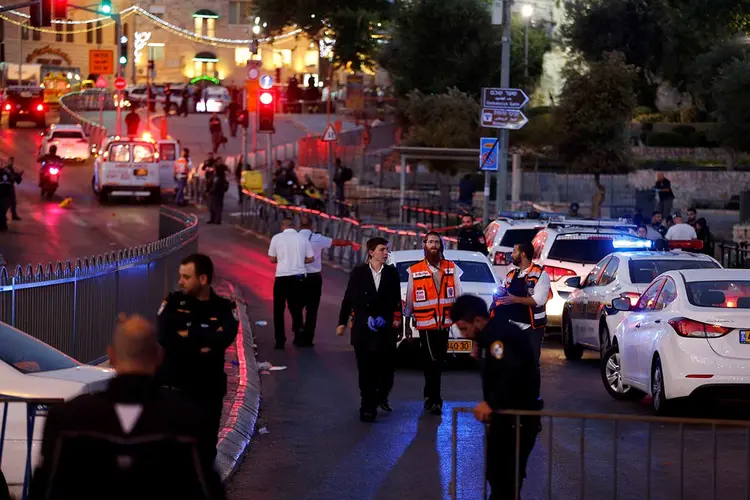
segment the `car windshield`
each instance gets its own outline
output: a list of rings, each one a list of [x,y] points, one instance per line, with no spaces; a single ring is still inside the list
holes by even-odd
[[[500,246],[512,248],[517,244],[526,243],[531,243],[538,232],[540,228],[526,228],[522,229],[518,228],[519,229],[507,229],[502,238],[499,244]]]
[[[718,264],[712,261],[676,260],[659,259],[657,260],[631,260],[629,263],[629,269],[632,283],[637,284],[646,284],[651,282],[658,276],[670,270],[699,269],[721,268]]]
[[[702,281],[700,282],[690,282],[686,284],[687,296],[690,303],[696,306],[702,307],[721,308],[737,308],[750,309],[750,281]]]
[[[24,374],[44,372],[71,368],[79,366],[78,362],[44,343],[5,324],[0,324],[0,360],[11,366]]]
[[[613,236],[591,234],[593,235],[563,235],[556,238],[549,252],[547,259],[586,264],[595,264],[611,253],[615,251],[613,244]]]
[[[56,131],[52,133],[51,139],[83,139],[83,134],[79,131]]]
[[[456,260],[454,263],[460,268],[463,273],[460,278],[461,283],[466,283],[470,282],[479,283],[495,283],[494,277],[488,263],[474,261]],[[399,273],[400,281],[404,283],[408,282],[409,273],[408,268],[419,261],[406,261],[397,263],[396,266]]]

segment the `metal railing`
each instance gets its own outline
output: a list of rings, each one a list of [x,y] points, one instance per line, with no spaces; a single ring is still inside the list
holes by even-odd
[[[90,145],[98,147],[102,144],[108,133],[107,129],[99,124],[92,121],[77,113],[79,111],[97,111],[101,109],[108,111],[115,109],[114,95],[110,91],[90,89],[83,91],[69,93],[61,97],[59,101],[60,105],[59,112],[60,117],[59,122],[63,124],[80,124],[88,136]]]
[[[750,245],[746,242],[739,243],[729,242],[723,242],[718,245],[720,254],[719,259],[723,267],[728,268],[746,268],[750,267]]]
[[[508,410],[499,412],[513,420],[517,444],[523,417],[541,418],[542,427],[529,458],[521,491],[523,498],[546,499],[558,498],[633,499],[643,500],[658,499],[750,499],[750,421],[661,417],[613,414],[596,414],[554,411],[530,411]],[[486,497],[486,426],[475,421],[472,414],[469,425],[459,422],[459,415],[473,412],[472,408],[452,408],[450,499]],[[459,437],[473,438],[463,446],[463,452],[459,455]],[[514,456],[516,472],[519,468],[519,447],[516,443]],[[515,498],[520,498],[518,488],[520,479],[516,479]],[[457,483],[460,476],[465,484]],[[479,440],[484,440],[484,447],[480,446]]]
[[[185,256],[197,251],[198,237],[197,217],[162,205],[159,217],[159,239],[153,243],[63,263],[22,267],[18,265],[12,277],[6,267],[0,268],[0,320],[52,346],[70,356],[85,362],[93,362],[103,356],[119,312],[137,313],[149,318],[154,317],[160,302],[177,282],[179,262]]]

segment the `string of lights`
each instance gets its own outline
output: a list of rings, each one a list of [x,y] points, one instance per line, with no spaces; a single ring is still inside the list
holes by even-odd
[[[72,24],[76,25],[94,23],[104,21],[112,21],[111,16],[98,17],[98,18],[82,20],[60,20],[56,19],[50,20],[54,24]],[[29,19],[30,15],[16,10],[12,10],[8,12],[22,18]],[[121,11],[120,15],[123,16],[135,10],[136,6],[132,6]]]
[[[92,32],[115,24],[115,22],[110,18],[102,18],[110,21],[99,26],[94,26],[84,29],[75,29],[71,31],[67,30],[61,31],[56,31],[55,29],[31,26],[25,21],[21,21],[7,17],[7,16],[0,14],[0,19],[1,19],[15,25],[21,26],[26,29],[45,33],[58,35],[69,34],[79,34]],[[123,14],[120,16],[124,19],[135,13],[130,11],[129,13]]]

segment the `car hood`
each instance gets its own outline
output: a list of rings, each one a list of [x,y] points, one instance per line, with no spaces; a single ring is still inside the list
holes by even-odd
[[[84,365],[66,369],[28,374],[27,376],[36,378],[56,380],[70,382],[77,382],[83,386],[82,392],[96,392],[106,388],[108,380],[113,377],[115,373],[113,369]]]

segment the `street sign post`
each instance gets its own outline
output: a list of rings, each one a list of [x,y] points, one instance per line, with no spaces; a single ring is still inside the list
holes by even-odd
[[[89,50],[89,73],[101,75],[109,75],[114,73],[114,51],[110,50],[93,50]]]
[[[499,138],[480,138],[480,156],[479,161],[480,170],[487,172],[490,171],[497,171],[499,163],[498,159],[499,147]]]
[[[503,88],[482,88],[482,108],[489,108],[521,109],[528,103],[529,99],[523,90],[519,89]]]
[[[338,140],[338,135],[333,125],[329,122],[326,127],[321,138],[322,141],[328,143],[328,154],[329,158],[328,167],[329,182],[328,203],[328,211],[329,215],[334,215],[335,204],[334,201],[334,186],[333,179],[335,174],[334,169],[334,142]]]
[[[492,128],[514,130],[519,130],[528,123],[528,119],[522,111],[514,109],[506,109],[484,108],[481,114],[481,124],[483,127]]]
[[[338,137],[334,127],[331,123],[328,123],[321,138],[322,141],[327,142],[333,142],[337,141]]]
[[[273,77],[269,76],[271,75],[263,74],[259,79],[259,84],[262,89],[267,90],[272,88],[274,83]]]
[[[249,80],[256,80],[259,78],[260,74],[261,61],[255,60],[247,60],[247,69],[248,70],[247,77]]]

